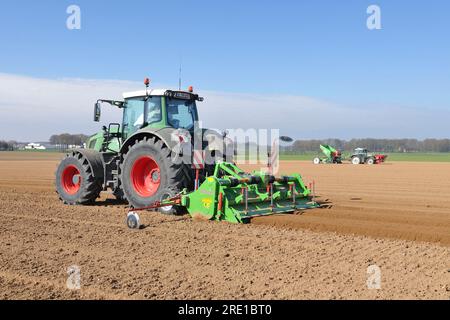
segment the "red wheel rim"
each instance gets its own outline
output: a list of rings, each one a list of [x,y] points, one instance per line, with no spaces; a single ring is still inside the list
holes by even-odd
[[[130,175],[131,181],[135,191],[142,197],[149,197],[155,194],[158,189],[160,185],[160,169],[158,165],[151,156],[142,156],[134,162]]]
[[[61,183],[64,190],[67,194],[72,195],[76,194],[80,189],[81,185],[81,177],[80,172],[76,166],[74,165],[69,165],[63,170],[61,178]]]

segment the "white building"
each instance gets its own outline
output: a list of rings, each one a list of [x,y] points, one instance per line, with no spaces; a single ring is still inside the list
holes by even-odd
[[[46,150],[46,147],[41,145],[38,143],[29,143],[29,144],[25,146],[25,150]]]

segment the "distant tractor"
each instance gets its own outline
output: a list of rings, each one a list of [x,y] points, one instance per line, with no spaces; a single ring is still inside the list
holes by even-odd
[[[313,159],[313,163],[317,165],[322,163],[326,163],[341,164],[342,162],[342,156],[341,152],[329,145],[320,145],[320,148],[325,156],[326,157],[319,158],[321,157],[317,157]]]
[[[356,148],[351,156],[351,163],[355,165],[362,164],[369,164],[367,165],[379,164],[385,162],[387,155],[377,154],[373,154],[369,153],[367,149],[361,148]]]

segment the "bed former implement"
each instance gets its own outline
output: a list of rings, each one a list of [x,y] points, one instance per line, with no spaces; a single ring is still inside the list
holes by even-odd
[[[313,163],[317,165],[322,163],[326,163],[341,164],[342,162],[342,152],[329,145],[320,145],[320,148],[325,157],[316,157],[313,159]]]
[[[241,170],[234,163],[222,162],[216,164],[214,174],[205,178],[195,191],[189,192],[185,189],[174,197],[143,208],[130,208],[127,217],[127,225],[131,228],[139,228],[140,224],[138,212],[166,207],[177,206],[184,209],[192,218],[208,220],[225,221],[233,223],[247,223],[254,217],[285,213],[292,213],[301,210],[320,207],[318,203],[314,201],[309,188],[305,186],[302,177],[298,174],[276,177],[264,171],[255,171],[250,174]]]

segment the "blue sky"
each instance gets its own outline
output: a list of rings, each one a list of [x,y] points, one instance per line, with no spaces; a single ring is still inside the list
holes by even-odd
[[[155,82],[177,86],[180,58],[183,64],[183,82],[205,91],[246,94],[295,96],[310,97],[327,103],[364,110],[400,108],[402,112],[427,110],[439,117],[447,116],[450,109],[450,27],[449,23],[450,2],[445,0],[417,1],[396,0],[298,1],[72,1],[2,1],[0,13],[0,73],[44,79],[76,78],[139,81],[145,76],[150,76]],[[371,3],[381,7],[382,30],[368,30],[366,26],[367,8]],[[430,122],[426,136],[417,133],[414,122],[408,130],[390,131],[390,136],[426,137],[431,136],[441,137],[446,135],[445,128],[433,132]],[[81,30],[66,29],[67,8],[71,3],[81,7]],[[376,125],[372,123],[373,130],[367,134],[377,137]],[[328,128],[321,136],[333,136],[334,132]],[[340,137],[351,138],[342,131]],[[327,114],[319,114],[316,121]]]

